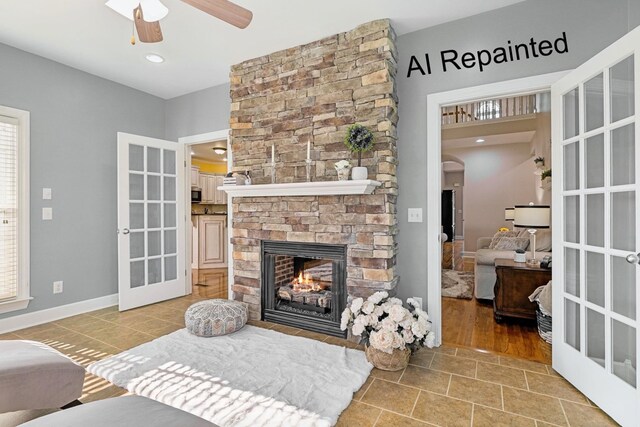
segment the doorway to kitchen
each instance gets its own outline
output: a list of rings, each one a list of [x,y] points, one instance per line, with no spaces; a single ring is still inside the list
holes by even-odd
[[[185,146],[185,166],[187,174],[187,196],[184,201],[187,207],[185,240],[187,249],[187,257],[186,264],[190,273],[187,277],[187,292],[206,296],[210,298],[218,298],[227,299],[230,294],[230,282],[232,263],[228,261],[231,253],[229,245],[231,216],[230,204],[226,193],[218,189],[222,184],[231,164],[231,153],[228,139],[230,130],[226,129],[220,131],[180,138],[179,142]]]

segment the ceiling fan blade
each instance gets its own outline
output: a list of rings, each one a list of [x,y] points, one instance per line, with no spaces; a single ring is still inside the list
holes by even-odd
[[[227,0],[181,0],[184,2],[200,10],[239,28],[243,29],[247,27],[251,21],[253,16],[252,12],[242,7]]]
[[[149,22],[145,21],[142,10],[139,5],[133,12],[133,16],[138,37],[141,42],[146,43],[154,43],[162,41],[163,37],[159,22]]]

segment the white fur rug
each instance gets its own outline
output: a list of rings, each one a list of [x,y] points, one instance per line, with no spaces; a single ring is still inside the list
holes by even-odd
[[[349,404],[353,395],[365,382],[372,368],[363,352],[247,325],[239,331],[225,336],[209,338],[196,337],[183,329],[90,365],[88,371],[136,394],[150,398],[186,411],[222,426],[329,426],[335,424],[340,414]]]

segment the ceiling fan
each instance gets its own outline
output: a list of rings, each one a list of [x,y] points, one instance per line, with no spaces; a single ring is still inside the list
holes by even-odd
[[[158,0],[108,0],[105,5],[134,22],[139,40],[145,43],[153,43],[162,41],[163,37],[159,22],[168,14],[168,8]],[[253,16],[252,12],[227,0],[181,0],[198,9],[230,24],[242,29],[246,28],[251,21]],[[135,44],[135,39],[133,35],[130,43]]]

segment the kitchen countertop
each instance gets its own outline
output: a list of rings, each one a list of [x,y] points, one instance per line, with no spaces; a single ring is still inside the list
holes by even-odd
[[[192,216],[225,216],[228,214],[225,212],[214,212],[210,213],[191,213]]]

